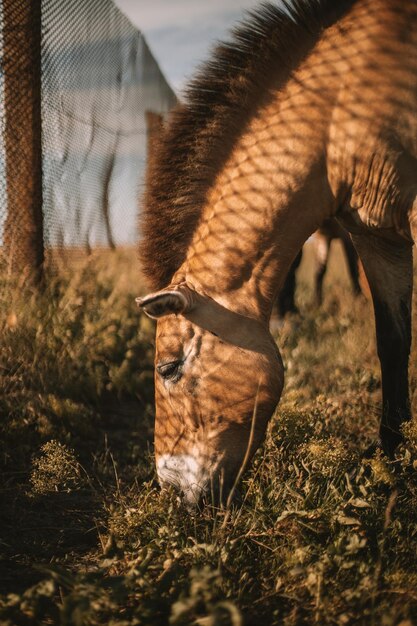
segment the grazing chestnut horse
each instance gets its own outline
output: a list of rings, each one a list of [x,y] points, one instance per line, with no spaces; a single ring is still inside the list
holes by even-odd
[[[412,280],[412,245],[417,236],[417,3],[409,0],[298,0],[283,11],[275,5],[265,5],[234,33],[232,41],[220,47],[190,86],[186,100],[173,115],[150,164],[143,222],[142,261],[154,291],[138,303],[150,317],[157,318],[155,455],[160,483],[177,486],[191,505],[220,484],[224,494],[238,477],[263,439],[268,422],[280,398],[283,385],[283,364],[268,327],[273,303],[291,264],[306,240],[328,217],[336,216],[351,233],[369,283],[374,302],[378,351],[382,370],[383,404],[380,436],[384,450],[391,453],[401,439],[401,424],[410,418],[408,374]]]

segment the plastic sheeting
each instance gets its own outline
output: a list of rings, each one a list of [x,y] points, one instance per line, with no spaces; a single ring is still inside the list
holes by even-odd
[[[163,76],[142,35],[110,0],[42,0],[41,94],[42,110],[43,231],[45,248],[91,248],[101,246],[134,244],[138,240],[137,224],[146,158],[146,110],[165,115],[176,102],[176,97]],[[5,112],[3,103],[0,112],[0,240],[7,210],[7,191],[4,180],[4,139],[2,132]],[[3,88],[0,80],[0,90],[3,102]],[[15,0],[17,5],[28,0]]]

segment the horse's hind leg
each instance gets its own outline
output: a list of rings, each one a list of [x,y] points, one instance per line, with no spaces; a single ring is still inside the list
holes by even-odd
[[[391,243],[368,234],[351,236],[361,259],[373,298],[376,326],[378,356],[381,364],[383,404],[380,431],[382,447],[387,454],[392,455],[395,448],[402,440],[401,425],[411,417],[408,382],[408,364],[411,340],[411,308],[413,273],[412,262],[412,247],[405,244]]]
[[[327,267],[330,248],[331,239],[328,235],[323,233],[320,230],[315,233],[315,249],[317,265],[315,276],[315,294],[317,307],[322,304],[323,297],[322,293],[323,289],[323,282]]]
[[[349,272],[351,279],[353,288],[355,295],[360,295],[362,292],[359,279],[359,262],[358,255],[355,249],[349,236],[347,235],[342,241],[348,265]]]

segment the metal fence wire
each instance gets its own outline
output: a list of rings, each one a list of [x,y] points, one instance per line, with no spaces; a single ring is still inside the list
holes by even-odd
[[[6,270],[37,270],[45,257],[52,258],[67,253],[74,255],[96,248],[134,245],[137,240],[138,206],[146,159],[147,132],[146,123],[150,112],[164,116],[176,102],[176,97],[163,76],[142,35],[110,0],[0,0],[1,37],[0,122],[0,248]]]

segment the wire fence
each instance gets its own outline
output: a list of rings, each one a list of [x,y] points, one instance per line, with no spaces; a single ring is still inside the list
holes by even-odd
[[[147,124],[152,127],[153,116],[164,116],[176,102],[176,97],[163,76],[142,35],[110,0],[0,0],[1,37],[0,42],[1,65],[0,86],[0,249],[5,271],[25,271],[39,275],[45,258],[54,266],[59,258],[82,254],[96,248],[134,245],[138,238],[138,208],[146,160],[148,135]]]

